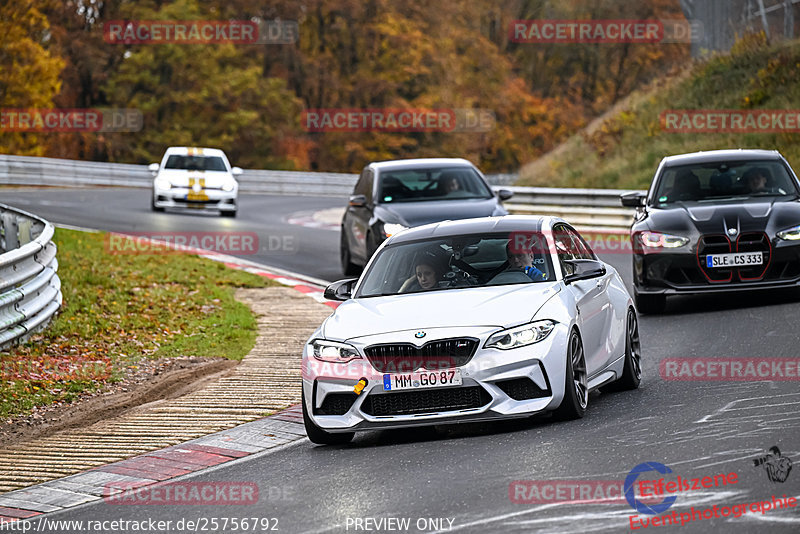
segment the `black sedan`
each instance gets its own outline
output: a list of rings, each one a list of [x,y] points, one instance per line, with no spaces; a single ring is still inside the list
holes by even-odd
[[[501,189],[496,196],[478,169],[467,160],[454,158],[431,158],[372,162],[364,168],[350,198],[341,226],[340,259],[345,276],[357,274],[366,264],[379,245],[388,237],[407,228],[440,221],[506,215],[507,211],[502,206],[501,201],[511,198],[513,192]]]
[[[800,182],[787,161],[776,151],[739,149],[702,152],[665,157],[660,164],[648,193],[625,193],[621,204],[637,208],[631,231],[635,300],[640,311],[653,314],[664,310],[667,295],[690,294],[720,291],[765,289],[779,287],[796,287],[800,285]]]

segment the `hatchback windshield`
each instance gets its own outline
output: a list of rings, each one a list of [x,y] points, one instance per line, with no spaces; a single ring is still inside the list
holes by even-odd
[[[483,286],[536,283],[555,279],[546,242],[540,233],[526,232],[478,234],[403,243],[388,246],[381,251],[366,274],[356,297],[369,297]]]
[[[170,155],[165,165],[165,169],[195,170],[196,171],[227,171],[225,164],[222,158],[217,156],[194,156]]]
[[[449,200],[483,198],[490,198],[494,195],[477,173],[469,167],[452,167],[450,168],[404,169],[393,170],[389,169],[381,172],[380,178],[379,201],[383,203],[406,202],[413,202],[429,200]]]
[[[781,162],[770,160],[756,161],[738,161],[721,163],[686,165],[667,168],[662,174],[655,197],[657,205],[666,204],[682,201],[712,202],[731,198],[742,198],[768,196],[776,196],[797,197],[798,191],[793,179]]]

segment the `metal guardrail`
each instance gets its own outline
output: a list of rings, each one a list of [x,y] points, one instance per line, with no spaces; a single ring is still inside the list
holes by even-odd
[[[57,274],[56,246],[52,241],[54,228],[52,224],[32,214],[0,204],[0,350],[26,339],[32,334],[46,327],[63,302],[60,281]]]
[[[562,216],[577,226],[605,229],[627,229],[630,225],[634,210],[620,207],[619,196],[624,190],[600,189],[575,189],[507,186],[517,178],[512,174],[486,175],[494,189],[504,188],[512,190],[516,195],[504,205],[513,213],[532,213]],[[67,186],[106,186],[151,187],[153,178],[145,165],[120,164],[33,157],[0,155],[0,184]],[[356,174],[265,170],[246,170],[238,179],[241,192],[272,194],[345,197],[350,194],[357,179]]]

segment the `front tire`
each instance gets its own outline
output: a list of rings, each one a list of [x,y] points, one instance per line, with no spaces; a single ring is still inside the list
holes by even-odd
[[[347,237],[346,236],[344,228],[341,228],[340,247],[340,255],[341,267],[345,276],[354,276],[358,275],[360,270],[358,266],[352,262],[352,258]]]
[[[309,416],[306,405],[305,395],[303,392],[302,397],[302,411],[304,424],[307,436],[312,443],[323,445],[328,445],[347,444],[354,438],[354,432],[336,433],[331,433],[324,430],[315,424]]]
[[[234,218],[237,216],[237,210],[233,210],[231,211],[221,211],[220,213],[221,217]]]
[[[638,326],[638,321],[635,312],[632,308],[628,310],[626,325],[626,342],[623,372],[620,378],[602,389],[605,391],[619,391],[636,389],[640,386],[642,372],[641,365],[641,350]]]
[[[155,203],[155,198],[151,197],[151,208],[153,212],[163,212],[166,210],[165,209],[161,207],[157,207]]]
[[[555,417],[560,420],[571,420],[583,418],[588,404],[588,389],[586,363],[581,339],[577,330],[573,329],[570,335],[567,351],[564,390],[564,397],[559,407],[555,412]]]
[[[642,313],[649,314],[658,314],[663,313],[666,307],[666,295],[643,295],[636,293],[634,295],[637,309]]]

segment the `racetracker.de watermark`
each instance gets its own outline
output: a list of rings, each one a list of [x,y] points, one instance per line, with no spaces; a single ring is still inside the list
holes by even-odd
[[[259,236],[253,232],[145,232],[143,233],[124,234],[108,233],[104,239],[104,245],[107,253],[112,254],[161,255],[172,254],[205,252],[209,251],[224,254],[247,255],[260,252],[259,243]],[[278,249],[282,244],[278,243]]]
[[[620,480],[516,480],[509,484],[508,495],[511,502],[518,504],[576,503],[609,504],[626,503],[624,481]],[[656,496],[644,497],[645,502],[657,502],[661,499]]]
[[[800,110],[777,109],[769,110],[704,109],[692,109],[688,110],[665,110],[659,115],[662,130],[670,133],[800,133]]]
[[[688,21],[684,19],[668,20],[605,19],[599,20],[557,19],[532,19],[530,20],[513,20],[509,26],[509,40],[517,43],[540,44],[550,43],[559,44],[581,44],[596,43],[600,44],[627,43],[651,44],[658,43],[688,43],[698,40],[702,34],[702,24],[698,21]]]
[[[105,485],[103,498],[107,504],[122,505],[252,505],[257,503],[259,499],[259,486],[254,482],[172,482],[148,485],[143,486],[136,482],[111,482]]]
[[[263,44],[290,44],[298,41],[299,27],[297,21],[268,20],[262,21],[240,20],[236,21],[184,20],[115,20],[104,23],[103,34],[105,42],[111,44],[235,44],[240,45]]]
[[[666,358],[661,360],[659,364],[659,373],[662,379],[674,381],[800,381],[800,358],[730,358]]]
[[[140,110],[125,108],[104,108],[88,109],[66,108],[0,108],[0,133],[9,131],[18,132],[139,132],[143,126],[143,116]]]
[[[444,132],[473,133],[488,132],[494,128],[496,121],[495,112],[485,109],[458,108],[450,109],[415,109],[393,108],[328,108],[324,109],[305,109],[301,115],[301,125],[308,132]]]

